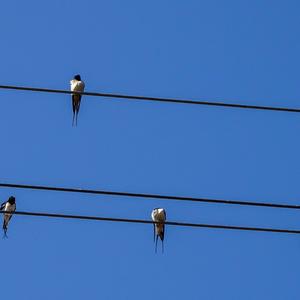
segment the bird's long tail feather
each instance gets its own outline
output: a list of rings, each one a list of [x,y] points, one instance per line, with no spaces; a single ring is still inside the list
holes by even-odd
[[[77,125],[77,121],[80,108],[81,100],[81,96],[79,96],[76,104],[76,109],[75,107],[76,111],[76,127]]]
[[[76,102],[75,95],[72,95],[72,109],[73,113],[72,126],[74,126],[75,117],[76,113]]]
[[[5,224],[5,220],[3,223],[3,230],[4,234],[3,232],[3,238],[8,238],[7,233],[7,225]]]

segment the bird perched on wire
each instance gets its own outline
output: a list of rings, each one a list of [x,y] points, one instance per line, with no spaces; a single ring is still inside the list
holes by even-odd
[[[15,197],[11,196],[6,202],[2,203],[0,209],[5,211],[6,212],[15,212],[16,208],[16,204]],[[3,222],[4,237],[7,237],[7,234],[8,224],[12,216],[12,213],[4,213]]]
[[[154,236],[155,248],[155,252],[157,252],[157,246],[158,238],[159,236],[162,242],[162,252],[164,252],[164,241],[165,229],[166,213],[165,209],[161,208],[154,208],[151,214],[152,220],[154,223]]]
[[[75,123],[76,127],[77,125],[77,120],[80,107],[81,99],[82,95],[78,94],[72,94],[72,101],[73,117],[72,126],[74,126],[74,121]],[[81,78],[79,74],[78,74],[74,76],[74,78],[70,81],[71,87],[71,91],[80,92],[84,92],[85,85]]]

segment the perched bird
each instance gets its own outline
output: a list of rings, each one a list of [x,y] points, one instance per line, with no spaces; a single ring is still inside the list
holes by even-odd
[[[164,240],[165,228],[166,215],[166,211],[162,208],[154,208],[151,214],[152,220],[152,221],[157,223],[154,223],[154,236],[155,248],[155,252],[157,252],[157,246],[158,238],[159,236],[162,242],[162,253],[164,250],[164,243],[163,245]]]
[[[72,126],[74,126],[74,121],[75,123],[76,127],[77,125],[77,119],[80,107],[81,99],[82,95],[78,94],[72,94],[72,101],[73,117]],[[71,91],[82,92],[84,92],[85,85],[81,78],[79,74],[78,74],[74,76],[74,78],[70,81],[71,87]]]
[[[15,212],[16,208],[16,206],[15,197],[11,196],[6,202],[2,203],[0,209],[5,211],[6,212]],[[10,213],[4,213],[3,227],[4,233],[4,237],[7,237],[7,234],[8,224],[12,216],[12,214]]]

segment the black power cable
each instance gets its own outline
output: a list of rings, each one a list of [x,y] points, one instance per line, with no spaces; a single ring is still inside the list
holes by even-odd
[[[0,85],[0,89],[19,90],[37,92],[53,93],[68,94],[79,94],[89,96],[93,96],[111,98],[127,99],[132,100],[147,101],[164,102],[182,104],[202,105],[235,108],[249,109],[262,110],[276,111],[289,112],[295,112],[299,113],[300,109],[298,108],[277,107],[267,106],[252,105],[229,103],[218,102],[202,101],[195,101],[187,99],[164,98],[160,97],[139,96],[133,95],[114,94],[108,93],[86,92],[74,92],[67,90],[52,89],[42,88],[26,87],[18,86]]]
[[[48,213],[32,212],[28,212],[16,211],[11,214],[28,216],[45,217],[55,218],[74,219],[100,221],[120,222],[127,223],[154,224],[157,223],[149,220],[133,219],[121,218],[99,217],[94,216],[72,215],[60,214]],[[165,223],[166,225],[187,227],[206,228],[214,229],[235,230],[249,231],[266,232],[281,233],[296,234],[300,234],[300,230],[281,229],[273,228],[249,227],[240,226],[218,225],[212,224],[190,223],[167,221]],[[0,211],[3,214],[8,213],[4,211]]]
[[[161,200],[176,201],[184,201],[199,202],[219,204],[239,205],[246,206],[266,207],[273,208],[296,209],[300,209],[300,205],[282,204],[270,203],[262,202],[240,201],[233,200],[213,199],[190,197],[179,196],[165,195],[154,194],[138,193],[122,192],[102,190],[83,189],[77,188],[69,188],[57,187],[41,186],[20,184],[4,183],[0,183],[0,187],[13,188],[27,189],[42,190],[77,193],[94,194],[104,195],[117,196],[136,198],[157,199]]]

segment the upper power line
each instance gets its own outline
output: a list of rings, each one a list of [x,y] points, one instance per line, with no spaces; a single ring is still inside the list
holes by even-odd
[[[248,231],[265,232],[281,233],[296,234],[300,234],[300,230],[284,229],[272,228],[250,227],[239,226],[223,225],[210,224],[192,223],[177,222],[169,221],[165,221],[164,224],[174,226],[188,227],[205,228],[215,229],[232,230]],[[31,212],[27,212],[15,211],[16,212],[11,212],[11,214],[32,216],[43,217],[57,218],[86,220],[118,222],[127,223],[153,224],[157,223],[149,220],[133,219],[122,218],[100,217],[93,216],[73,215],[59,214],[49,213]],[[8,213],[5,211],[0,211],[3,214]]]
[[[140,96],[132,95],[114,94],[108,93],[86,92],[77,92],[66,90],[50,89],[44,88],[26,87],[16,86],[0,85],[0,89],[21,90],[25,91],[40,92],[52,93],[71,94],[76,94],[101,97],[125,99],[143,101],[147,101],[164,102],[182,104],[203,105],[224,107],[235,108],[251,109],[260,110],[281,111],[286,112],[295,112],[300,113],[300,108],[275,107],[270,106],[248,105],[244,104],[226,103],[220,102],[200,101],[185,99],[166,98],[158,97]]]
[[[54,191],[65,192],[84,193],[89,194],[97,194],[115,196],[121,196],[134,198],[138,198],[155,199],[173,201],[186,201],[199,202],[220,204],[239,205],[247,206],[266,207],[273,208],[296,209],[300,209],[300,205],[282,204],[262,202],[240,201],[232,200],[216,199],[212,199],[192,197],[165,195],[156,194],[138,193],[125,192],[102,190],[98,190],[75,188],[54,187],[46,186],[28,185],[22,184],[4,183],[0,183],[0,187],[13,188],[29,189],[42,190]]]

